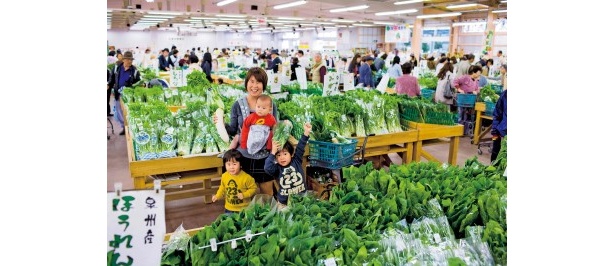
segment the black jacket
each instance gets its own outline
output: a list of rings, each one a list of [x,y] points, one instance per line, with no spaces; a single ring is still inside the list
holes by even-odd
[[[115,66],[110,80],[109,83],[109,87],[114,89],[114,95],[116,100],[119,100],[120,94],[119,89],[122,87],[132,87],[134,83],[136,83],[141,80],[140,73],[137,68],[133,65],[131,65],[128,71],[131,74],[129,79],[123,84],[119,84],[119,75],[120,67],[123,67],[123,65],[119,66]]]

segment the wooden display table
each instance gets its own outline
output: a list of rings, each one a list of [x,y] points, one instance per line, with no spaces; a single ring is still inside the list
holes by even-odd
[[[420,162],[422,156],[423,157],[430,161],[441,162],[421,147],[426,146],[449,143],[448,165],[456,165],[457,161],[457,156],[459,144],[459,137],[463,136],[463,125],[457,125],[451,126],[432,124],[420,123],[409,121],[407,126],[412,129],[418,129],[418,140],[414,146],[413,159],[415,161]],[[446,137],[449,140],[441,140]]]
[[[122,101],[121,106],[124,116],[128,158],[131,177],[133,177],[134,189],[146,189],[153,188],[153,179],[149,176],[174,173],[178,173],[181,177],[175,180],[167,180],[161,182],[162,187],[169,186],[180,186],[177,188],[165,188],[166,192],[165,199],[169,201],[193,197],[204,196],[204,200],[207,204],[211,202],[211,196],[216,193],[217,187],[212,187],[212,181],[219,180],[222,174],[223,160],[215,155],[209,156],[190,155],[183,157],[179,157],[137,161],[134,152],[134,143],[128,127],[127,112],[127,108]],[[176,109],[183,108],[178,106]]]
[[[484,131],[480,132],[481,124],[483,119],[489,120],[493,120],[493,117],[485,114],[484,113],[486,109],[486,104],[483,102],[476,102],[475,106],[476,114],[476,118],[474,131],[474,135],[472,140],[472,144],[478,145],[481,141],[488,141],[492,139],[488,138],[484,138],[486,134],[490,132],[492,128],[490,124]]]

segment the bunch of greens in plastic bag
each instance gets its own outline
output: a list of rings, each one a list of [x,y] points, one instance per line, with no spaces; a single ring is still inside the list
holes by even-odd
[[[157,102],[164,102],[164,94],[163,90],[161,86],[155,86],[153,87],[146,90],[145,98],[146,96],[146,101],[150,103]]]
[[[291,134],[291,131],[293,127],[292,123],[288,120],[284,120],[277,123],[276,124],[274,128],[273,136],[273,140],[283,147],[284,145],[288,140]]]

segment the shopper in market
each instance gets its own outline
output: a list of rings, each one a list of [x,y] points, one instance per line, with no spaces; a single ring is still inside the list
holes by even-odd
[[[501,148],[501,139],[507,135],[507,91],[503,91],[502,95],[498,100],[496,104],[493,112],[492,129],[491,131],[493,143],[491,157],[491,162],[495,161]]]
[[[159,64],[158,62],[159,70],[162,71],[170,71],[173,65],[169,56],[169,50],[168,48],[164,48],[162,51],[162,53],[158,58]]]
[[[279,53],[277,49],[271,51],[271,64],[268,69],[269,70],[273,70],[273,73],[278,73],[279,69],[280,70],[282,63],[281,59],[279,57]]]
[[[175,67],[179,67],[179,51],[176,49],[172,49],[171,51],[171,55],[169,56],[171,63],[172,66]]]
[[[109,87],[114,89],[115,103],[115,115],[116,119],[119,123],[122,130],[119,135],[125,135],[124,122],[123,112],[122,111],[120,102],[120,98],[122,90],[126,87],[130,87],[137,82],[141,80],[140,74],[138,70],[132,63],[134,59],[132,53],[129,51],[123,55],[123,64],[120,66],[115,66],[109,85]]]
[[[303,126],[304,132],[295,149],[288,141],[284,144],[274,142],[272,149],[265,162],[265,172],[271,175],[275,178],[275,183],[277,191],[277,200],[283,209],[287,204],[289,196],[295,194],[304,194],[307,190],[307,179],[302,164],[305,147],[312,129],[312,125],[306,122]]]
[[[264,69],[257,67],[248,69],[244,84],[247,91],[247,95],[237,100],[231,107],[231,115],[230,124],[226,126],[229,136],[241,135],[241,129],[245,118],[256,111],[256,101],[263,93],[268,80],[267,74]],[[265,148],[252,155],[248,154],[242,154],[241,165],[243,170],[254,178],[259,187],[261,194],[274,195],[273,177],[264,172],[265,161],[269,153]],[[272,115],[278,120],[279,115],[276,105],[274,101]],[[214,116],[214,122],[218,122],[216,116]]]
[[[472,94],[476,95],[480,92],[479,81],[482,71],[482,67],[477,65],[472,65],[469,69],[469,73],[455,78],[452,85],[456,88],[458,94]],[[469,121],[468,119],[473,112],[473,108],[463,107],[458,108],[459,112],[459,121]]]
[[[403,73],[400,65],[400,61],[401,61],[399,56],[394,56],[391,67],[387,70],[387,72],[391,78],[395,78],[396,79],[400,77]]]
[[[358,85],[359,75],[359,70],[361,62],[361,55],[358,53],[356,53],[349,64],[348,63],[348,67],[347,71],[350,73],[353,73],[355,80],[355,86]]]
[[[437,103],[442,103],[448,105],[451,112],[455,112],[457,108],[453,105],[453,101],[454,93],[455,89],[453,85],[453,70],[454,68],[452,62],[447,62],[441,68],[437,75],[438,81],[434,98]],[[445,90],[450,90],[453,92],[450,98],[445,97]]]
[[[213,82],[213,78],[211,77],[211,73],[213,68],[212,61],[212,55],[208,51],[204,53],[203,59],[201,65],[202,72],[203,71],[206,75],[207,79],[211,82]]]
[[[320,52],[316,52],[314,56],[314,68],[313,66],[310,72],[311,78],[312,83],[317,83],[324,84],[324,76],[326,75],[327,69],[322,59],[322,55]]]
[[[297,80],[296,68],[300,67],[302,65],[299,65],[299,60],[297,57],[293,57],[291,60],[291,66],[290,64],[291,70],[291,74],[290,81]]]
[[[460,61],[458,64],[457,70],[455,73],[455,77],[460,77],[467,74],[470,67],[470,63],[467,55],[463,55],[460,59]]]
[[[375,87],[372,73],[371,65],[373,64],[374,58],[370,56],[367,56],[367,57],[363,59],[365,63],[360,66],[359,71],[359,84],[363,84],[363,87],[368,88],[373,88]]]
[[[194,55],[190,55],[188,59],[189,60],[188,69],[190,71],[196,70],[197,71],[203,72],[202,68],[199,65],[199,59],[196,54],[192,54]]]
[[[401,68],[403,75],[397,78],[395,88],[397,94],[404,94],[410,96],[408,97],[413,97],[420,96],[420,89],[417,78],[411,75],[412,69],[412,64],[408,62],[402,65]]]
[[[257,186],[252,176],[243,171],[240,164],[242,156],[240,152],[236,150],[227,150],[223,156],[223,162],[226,172],[221,175],[220,185],[216,194],[212,196],[212,202],[215,202],[219,199],[225,198],[225,213],[237,213],[247,207],[251,201],[251,198],[256,194]]]
[[[412,68],[418,67],[418,61],[414,54],[410,54],[410,57],[409,62],[412,64]]]

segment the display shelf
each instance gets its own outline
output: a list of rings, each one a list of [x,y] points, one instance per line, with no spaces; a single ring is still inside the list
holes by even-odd
[[[197,154],[188,156],[137,161],[134,151],[134,142],[128,128],[128,123],[126,117],[126,108],[122,101],[121,107],[124,112],[125,128],[130,175],[133,179],[134,189],[147,189],[153,187],[153,180],[150,176],[173,173],[179,173],[181,177],[175,180],[165,180],[161,182],[161,186],[178,185],[176,186],[192,185],[185,189],[180,189],[166,194],[165,198],[170,201],[194,197],[204,196],[204,201],[207,203],[211,202],[211,196],[216,193],[216,188],[212,186],[212,181],[218,180],[222,174],[223,160],[215,155],[206,156]]]
[[[233,80],[228,78],[228,77],[216,75],[217,74],[211,74],[212,79],[215,81],[219,78],[222,78],[224,83],[234,85],[240,85],[244,83],[244,80],[241,79],[237,80]]]
[[[489,138],[485,138],[485,135],[491,131],[492,126],[490,125],[485,128],[485,130],[481,131],[481,124],[483,120],[493,120],[493,117],[484,114],[486,109],[486,104],[483,102],[476,102],[475,106],[476,114],[476,118],[474,131],[474,135],[472,140],[472,144],[478,145],[481,141],[489,141],[490,139]]]
[[[449,144],[448,165],[456,165],[459,143],[459,139],[463,134],[463,125],[458,125],[450,126],[433,124],[419,123],[411,121],[407,121],[407,127],[418,130],[418,141],[414,144],[413,159],[415,161],[420,162],[422,156],[428,160],[443,163],[428,152],[423,150],[423,146],[440,145],[445,144]]]

